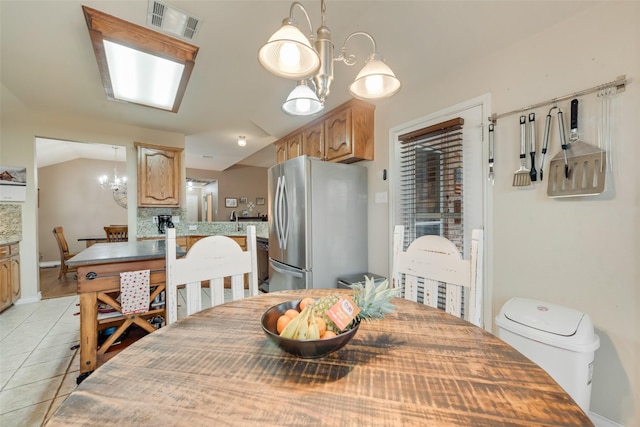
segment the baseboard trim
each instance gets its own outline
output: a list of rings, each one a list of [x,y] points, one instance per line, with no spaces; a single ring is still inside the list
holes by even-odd
[[[595,413],[590,411],[589,414],[590,419],[592,420],[596,427],[624,427],[624,426],[613,421],[607,418]]]
[[[56,267],[60,266],[60,261],[46,261],[44,262],[40,262],[39,265],[42,268]]]
[[[42,298],[41,292],[37,292],[39,293],[34,297],[28,298],[21,298],[14,302],[14,305],[20,305],[37,302],[41,300]]]

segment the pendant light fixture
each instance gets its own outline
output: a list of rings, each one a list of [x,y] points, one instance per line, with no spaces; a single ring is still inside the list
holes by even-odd
[[[345,39],[339,56],[334,57],[334,46],[330,39],[331,33],[325,23],[325,1],[321,0],[321,24],[314,37],[310,18],[304,6],[296,1],[291,4],[289,17],[283,20],[281,28],[269,38],[268,42],[259,50],[258,59],[265,68],[276,76],[298,80],[298,84],[288,97],[282,107],[285,112],[294,115],[305,115],[314,114],[322,110],[326,98],[329,94],[333,78],[333,62],[338,61],[350,66],[355,65],[356,59],[354,55],[347,55],[346,45],[354,36],[366,36],[371,42],[374,49],[349,89],[352,96],[365,100],[374,100],[390,97],[399,91],[401,84],[392,71],[384,62],[377,50],[375,40],[370,34],[360,31],[353,32]],[[308,38],[301,32],[293,18],[293,10],[296,5],[302,10],[309,26],[310,34]],[[309,86],[308,78],[313,78],[313,89]]]
[[[301,80],[290,94],[285,102],[282,106],[282,110],[291,115],[312,115],[320,112],[323,108],[323,104],[310,86],[308,80]]]

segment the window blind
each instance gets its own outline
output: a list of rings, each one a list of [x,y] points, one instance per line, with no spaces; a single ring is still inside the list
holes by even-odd
[[[440,235],[452,240],[462,251],[463,239],[463,159],[462,130],[465,120],[459,117],[454,119],[399,136],[400,148],[400,220],[405,227],[405,247],[416,238],[428,234]]]
[[[462,131],[465,119],[459,117],[399,136],[400,150],[400,192],[399,196],[400,212],[399,222],[404,225],[405,231],[404,250],[415,239],[424,235],[440,235],[452,241],[462,253],[464,239],[463,230],[463,142]],[[439,294],[439,305],[444,304],[444,287]],[[419,291],[419,301],[422,296]]]

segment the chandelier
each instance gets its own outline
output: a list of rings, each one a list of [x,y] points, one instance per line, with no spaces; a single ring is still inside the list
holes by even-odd
[[[113,192],[122,192],[126,191],[126,185],[127,177],[121,177],[123,178],[118,177],[117,168],[116,161],[117,163],[117,151],[118,147],[114,147],[114,170],[113,178],[110,182],[107,175],[103,175],[103,176],[99,178],[99,182],[102,189],[109,190]]]
[[[360,31],[353,32],[345,39],[339,55],[334,58],[334,46],[330,39],[331,33],[325,23],[325,1],[321,0],[321,25],[317,30],[317,38],[312,34],[313,28],[308,14],[303,5],[296,1],[291,4],[289,16],[283,20],[281,28],[272,35],[267,42],[259,51],[258,60],[268,71],[277,76],[299,81],[282,106],[283,111],[292,115],[309,115],[317,113],[324,108],[324,102],[330,91],[334,71],[333,62],[342,62],[350,67],[356,63],[355,55],[347,55],[346,45],[354,36],[363,36],[369,39],[373,46],[373,51],[349,88],[351,95],[359,99],[372,100],[390,97],[399,91],[401,84],[376,50],[375,40],[370,34]],[[303,11],[311,33],[308,38],[301,32],[293,18],[293,10],[296,5]]]

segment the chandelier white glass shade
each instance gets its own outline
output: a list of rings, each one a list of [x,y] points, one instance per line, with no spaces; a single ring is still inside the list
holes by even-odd
[[[352,33],[345,39],[339,56],[334,57],[334,46],[331,40],[331,32],[325,24],[325,1],[321,0],[322,25],[316,30],[317,38],[312,34],[307,38],[297,27],[292,15],[295,5],[302,9],[312,32],[311,21],[304,7],[297,1],[291,4],[289,17],[284,19],[282,27],[270,37],[268,41],[259,51],[259,61],[267,70],[279,77],[301,80],[313,77],[316,97],[322,106],[329,93],[333,78],[333,62],[338,61],[350,66],[356,64],[355,55],[346,55],[346,45],[351,38],[359,35],[367,37],[373,45],[373,51],[362,70],[358,74],[355,81],[350,85],[350,93],[358,99],[372,100],[390,97],[399,91],[401,84],[392,71],[385,63],[377,51],[375,41],[370,34],[360,31]],[[303,91],[299,82],[282,107],[286,113],[298,115],[313,114],[304,109],[296,109],[291,107],[297,99],[305,100],[309,97],[300,98],[296,92]],[[319,65],[314,66],[316,59]]]
[[[295,21],[291,18],[285,18],[280,29],[274,33],[265,45],[260,49],[258,58],[261,64],[270,72],[280,77],[295,79],[307,77],[315,73],[320,67],[320,59],[307,38],[297,27]]]
[[[99,181],[101,188],[106,190],[110,190],[113,192],[127,191],[126,190],[127,183],[126,185],[127,177],[119,177],[118,175],[116,163],[117,159],[117,147],[114,147],[114,172],[113,177],[110,181],[108,176],[106,175],[99,177]]]
[[[324,106],[314,91],[306,80],[301,80],[290,94],[285,102],[282,106],[283,111],[291,115],[312,115],[321,111]]]
[[[247,142],[246,140],[246,136],[239,136],[237,142],[240,147],[242,147],[246,146]]]

